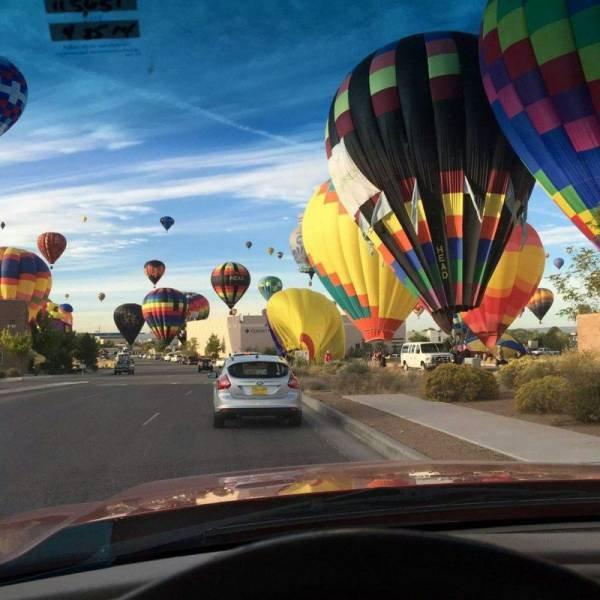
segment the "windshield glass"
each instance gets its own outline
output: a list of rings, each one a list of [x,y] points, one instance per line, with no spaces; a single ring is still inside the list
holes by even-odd
[[[124,519],[137,512],[159,515],[186,506],[201,515],[205,506],[260,498],[428,484],[451,485],[457,476],[448,463],[468,464],[476,481],[512,480],[516,464],[561,463],[575,479],[578,463],[597,463],[600,456],[600,118],[600,86],[588,79],[600,63],[600,46],[590,32],[574,33],[581,23],[598,23],[579,12],[600,1],[561,2],[558,12],[524,0],[384,0],[224,1],[156,0],[2,0],[0,10],[0,539],[22,548],[34,546],[43,524],[68,522],[74,512]],[[384,462],[391,470],[354,471]],[[394,462],[410,464],[410,474],[396,469]],[[0,542],[0,565],[9,552]]]

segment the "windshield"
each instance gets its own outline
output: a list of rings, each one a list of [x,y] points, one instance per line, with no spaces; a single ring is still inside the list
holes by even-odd
[[[0,565],[15,548],[29,548],[47,523],[65,524],[74,512],[124,519],[137,512],[159,515],[186,505],[202,518],[208,504],[232,505],[252,498],[430,484],[451,486],[457,476],[446,464],[471,465],[473,481],[509,481],[518,464],[559,463],[576,479],[580,463],[597,463],[600,456],[600,229],[598,164],[600,87],[588,78],[600,60],[600,44],[576,30],[591,2],[569,2],[569,17],[524,0],[318,1],[3,0],[0,7],[0,165],[0,538],[12,541],[0,547]],[[355,468],[382,463],[388,467],[356,476]]]

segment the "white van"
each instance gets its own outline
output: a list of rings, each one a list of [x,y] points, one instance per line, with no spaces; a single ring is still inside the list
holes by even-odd
[[[440,364],[453,362],[452,354],[444,350],[440,344],[429,342],[413,342],[402,345],[400,360],[403,368],[407,370],[410,368],[418,368],[423,370],[432,369]]]

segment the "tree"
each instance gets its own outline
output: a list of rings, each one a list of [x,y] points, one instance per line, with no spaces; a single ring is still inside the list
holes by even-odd
[[[204,351],[205,355],[214,358],[218,358],[220,352],[224,350],[218,337],[216,334],[211,334],[208,339]]]
[[[560,296],[567,306],[557,313],[574,321],[578,314],[584,314],[600,312],[600,254],[595,249],[580,247],[581,248],[567,247],[566,252],[571,258],[571,263],[566,271],[553,274],[548,278],[552,283]]]
[[[75,333],[54,328],[49,317],[38,315],[37,326],[32,329],[32,347],[34,351],[42,355],[45,359],[44,368],[51,372],[67,372],[72,370],[72,359],[75,348]]]
[[[414,332],[409,336],[408,341],[411,342],[425,342],[429,341],[429,338],[424,335],[418,332]]]
[[[540,346],[554,350],[563,351],[569,344],[569,335],[557,327],[552,327],[545,333],[539,336],[539,342]]]
[[[99,349],[99,345],[95,338],[88,333],[76,334],[75,341],[74,357],[93,370],[97,370],[97,360]]]
[[[221,352],[225,353],[226,351],[226,346],[225,339],[223,336],[220,343],[220,348]]]
[[[0,332],[0,347],[6,351],[16,356],[21,357],[28,355],[32,347],[32,339],[30,335],[26,333],[12,333],[9,329],[5,329]]]
[[[197,357],[197,338],[193,338],[183,343],[180,347],[180,351],[183,356],[187,358]]]

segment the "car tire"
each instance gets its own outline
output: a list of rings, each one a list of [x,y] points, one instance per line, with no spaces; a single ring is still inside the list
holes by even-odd
[[[300,411],[300,413],[290,416],[288,421],[291,427],[300,427],[302,424],[302,414]]]
[[[425,363],[423,362],[421,362],[420,365],[420,369],[423,371],[427,370],[426,369]]]
[[[213,416],[213,424],[214,428],[224,428],[225,424],[225,416],[221,415],[215,413]]]
[[[408,365],[407,365],[406,361],[404,361],[402,367],[404,371],[408,371],[409,369]]]

